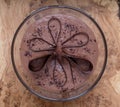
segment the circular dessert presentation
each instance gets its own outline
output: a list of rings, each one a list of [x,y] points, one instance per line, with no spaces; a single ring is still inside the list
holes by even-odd
[[[83,21],[71,16],[59,14],[55,14],[53,15],[49,15],[42,18],[31,24],[27,29],[22,40],[21,45],[20,51],[21,61],[25,70],[32,79],[32,82],[36,85],[41,89],[47,90],[55,92],[69,92],[73,90],[78,89],[83,83],[87,81],[90,76],[94,71],[96,66],[98,55],[98,48],[97,41],[92,31],[89,27],[89,25],[86,25]]]

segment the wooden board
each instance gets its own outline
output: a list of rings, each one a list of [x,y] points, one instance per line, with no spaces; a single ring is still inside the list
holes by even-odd
[[[56,0],[23,0],[0,0],[0,107],[120,107],[120,100],[119,102],[120,96],[120,45],[120,21],[117,14],[119,9],[116,0]],[[21,22],[30,12],[39,7],[47,5],[58,4],[63,4],[70,5],[72,6],[84,9],[96,20],[101,27],[105,34],[106,40],[107,38],[108,52],[108,61],[106,69],[104,74],[98,85],[90,92],[84,96],[76,100],[68,102],[51,102],[44,100],[40,99],[37,97],[33,95],[25,89],[21,83],[20,83],[15,74],[11,63],[10,54],[10,47],[13,37],[14,34],[17,28]]]

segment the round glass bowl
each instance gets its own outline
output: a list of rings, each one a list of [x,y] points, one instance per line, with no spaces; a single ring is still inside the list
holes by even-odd
[[[107,47],[105,38],[103,33],[101,29],[95,20],[89,15],[83,11],[83,10],[68,6],[58,6],[54,5],[52,6],[47,6],[39,9],[31,13],[30,15],[25,18],[16,31],[12,42],[11,51],[12,65],[13,63],[14,70],[18,78],[25,87],[31,92],[41,98],[42,98],[54,101],[65,101],[72,100],[81,96],[85,94],[91,90],[98,82],[103,74],[106,65],[107,59]],[[60,27],[63,29],[60,24],[64,18],[64,16],[68,16],[72,17],[76,19],[82,23],[84,27],[83,31],[88,32],[84,30],[86,29],[85,28],[89,29],[90,27],[91,31],[88,33],[81,32],[77,32],[77,34],[73,34],[73,36],[79,40],[80,39],[76,36],[80,34],[82,36],[78,36],[84,40],[79,43],[80,46],[77,48],[84,48],[86,44],[92,41],[89,36],[90,34],[94,34],[94,42],[98,43],[93,45],[92,50],[94,49],[94,45],[96,45],[98,52],[97,56],[95,59],[94,54],[90,59],[96,60],[96,62],[93,66],[91,62],[91,66],[88,60],[87,62],[90,67],[91,68],[88,70],[94,69],[90,75],[89,74],[89,72],[83,72],[83,74],[79,74],[87,77],[87,79],[86,80],[77,86],[75,86],[76,88],[69,90],[66,91],[62,86],[63,85],[65,85],[66,81],[69,81],[69,82],[68,89],[70,87],[74,87],[73,83],[72,86],[70,84],[70,80],[71,76],[74,71],[75,70],[70,70],[71,74],[71,75],[67,75],[67,74],[64,67],[64,61],[61,61],[57,60],[60,66],[60,63],[62,68],[61,75],[64,77],[60,80],[64,83],[61,85],[61,87],[58,81],[57,82],[58,77],[52,77],[52,76],[56,76],[54,74],[50,77],[54,80],[52,84],[58,84],[55,86],[53,85],[53,90],[51,90],[52,88],[47,88],[43,88],[40,82],[42,81],[43,86],[46,82],[49,82],[49,78],[48,81],[46,75],[45,78],[45,82],[41,80],[45,76],[41,77],[40,75],[44,75],[45,74],[41,71],[37,72],[30,72],[29,68],[30,64],[27,64],[28,68],[26,68],[26,66],[27,62],[23,61],[24,60],[21,56],[21,49],[22,43],[23,45],[23,39],[25,38],[26,32],[29,34],[32,30],[32,28],[30,28],[34,23],[38,22],[43,23],[40,21],[44,19],[47,20],[51,17],[53,17],[47,22],[53,24],[58,24],[59,27],[57,28],[60,33],[59,29]],[[79,57],[75,57],[77,58],[75,59],[70,56],[69,55],[69,50],[68,53],[68,59],[66,59],[67,63],[71,61],[73,62],[68,64],[70,64],[71,68],[76,62],[78,68],[81,69],[81,64],[85,62],[86,60],[79,59]],[[61,50],[57,49],[56,50],[58,51],[52,53],[52,57],[48,60],[55,60],[55,56],[58,55]],[[41,67],[41,66],[46,59],[43,58],[42,63],[40,59],[38,68]],[[50,35],[52,34],[51,27],[50,29],[48,24],[47,28]],[[31,48],[30,52],[31,51],[38,52],[37,48],[39,47],[39,46],[36,48]],[[54,17],[58,17],[55,15],[60,15],[60,18],[63,14],[63,18],[59,20]],[[49,64],[48,70],[49,70],[53,67],[52,66],[50,67],[51,62],[49,61],[48,65]],[[42,39],[38,38],[34,45],[36,45],[36,43],[42,40]],[[59,86],[58,90],[54,90],[54,87],[56,87]],[[32,65],[31,70],[37,65]],[[47,39],[44,39],[45,40],[39,43],[41,43],[47,41]],[[39,80],[40,77],[40,81],[36,82],[35,78]],[[36,36],[32,39],[36,40]],[[56,72],[53,70],[49,71],[52,72]],[[47,30],[43,32],[43,33],[47,32]],[[72,18],[69,22],[71,23]],[[85,50],[89,52],[90,51],[85,49]],[[58,46],[53,46],[54,48]],[[26,53],[26,57],[27,55],[29,53]],[[62,90],[60,92],[59,88],[60,89]],[[66,22],[64,21],[64,23],[68,23]],[[67,80],[65,80],[66,76]],[[54,32],[53,35],[51,36],[54,36]],[[87,76],[85,75],[89,75],[90,76]],[[51,21],[54,20],[53,22]],[[65,45],[64,48],[66,47]],[[58,73],[57,71],[56,74]]]

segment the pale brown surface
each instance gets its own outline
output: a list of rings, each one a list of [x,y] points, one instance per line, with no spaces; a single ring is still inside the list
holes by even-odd
[[[101,27],[105,34],[106,40],[107,38],[108,50],[108,59],[108,63],[104,74],[98,85],[90,92],[86,95],[76,100],[68,102],[61,103],[59,102],[50,102],[43,100],[42,100],[28,92],[19,81],[16,76],[13,70],[10,57],[10,47],[15,31],[22,20],[33,10],[41,6],[45,5],[58,4],[55,0],[49,0],[45,3],[41,4],[40,0],[8,0],[0,0],[0,107],[120,107],[120,100],[119,102],[120,96],[120,45],[120,21],[117,15],[118,11],[118,6],[115,0],[62,0],[58,0],[60,4],[65,4],[80,8],[80,7],[84,9],[92,15]]]

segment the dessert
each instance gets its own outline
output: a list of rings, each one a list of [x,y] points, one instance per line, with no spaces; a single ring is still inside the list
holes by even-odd
[[[60,92],[68,92],[72,90],[74,90],[78,88],[88,79],[92,72],[96,72],[94,70],[97,62],[98,52],[98,48],[96,39],[93,32],[92,31],[82,20],[78,20],[78,19],[72,16],[70,16],[59,14],[55,14],[53,15],[49,15],[45,17],[38,20],[29,26],[25,33],[21,43],[21,48],[20,53],[21,57],[21,61],[25,70],[32,79],[32,82],[36,85],[45,90]]]

